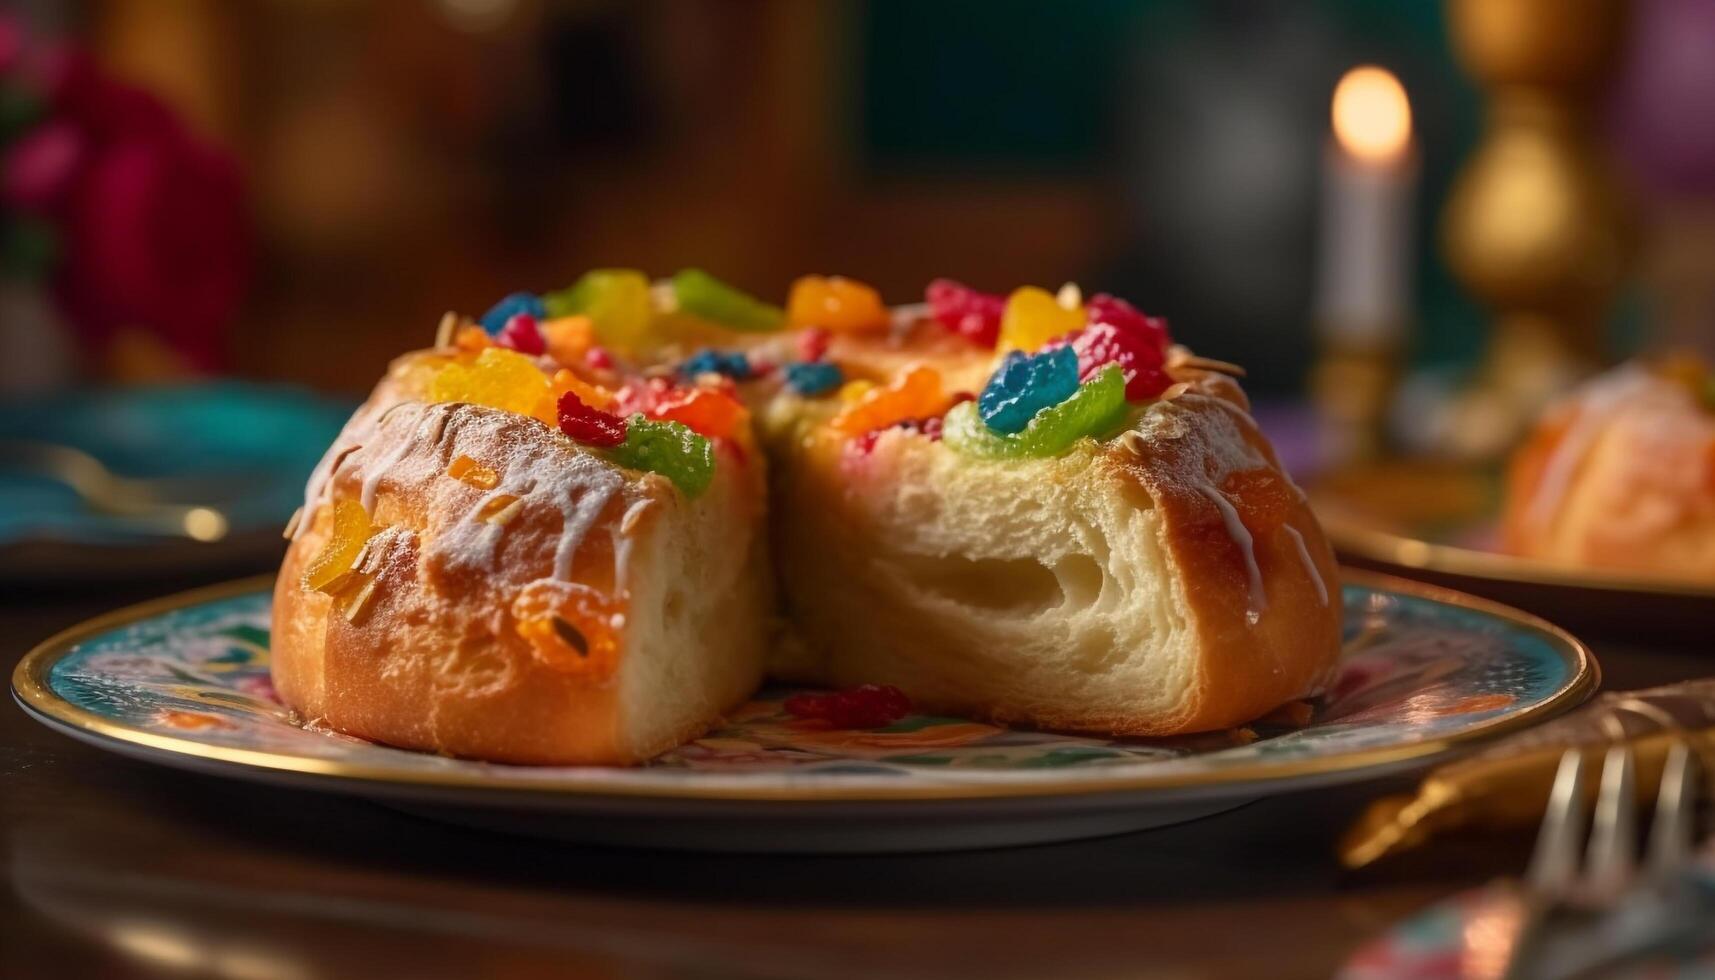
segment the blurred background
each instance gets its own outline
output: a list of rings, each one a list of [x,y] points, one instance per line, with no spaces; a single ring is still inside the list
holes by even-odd
[[[1420,452],[1493,455],[1550,389],[1634,350],[1666,345],[1708,348],[1715,311],[1715,0],[1088,0],[1053,5],[1023,0],[652,0],[26,0],[11,5],[9,147],[4,385],[13,393],[95,381],[226,375],[358,398],[397,352],[428,344],[443,310],[479,313],[508,291],[563,287],[589,266],[638,267],[659,275],[694,264],[776,302],[800,273],[841,273],[875,284],[891,302],[914,302],[934,275],[1001,292],[1023,282],[1114,292],[1171,321],[1177,337],[1207,355],[1244,363],[1275,427],[1321,418],[1300,465],[1403,445]],[[32,166],[51,170],[55,151],[29,139],[53,111],[20,107],[36,77],[61,78],[68,47],[117,83],[153,94],[196,147],[151,181],[123,168],[95,204],[30,204]],[[1357,65],[1381,67],[1386,84],[1356,105],[1352,132],[1335,133],[1335,86]],[[89,292],[130,276],[150,302],[90,310]],[[121,131],[142,109],[89,109]],[[1391,115],[1388,84],[1403,90],[1410,109]]]

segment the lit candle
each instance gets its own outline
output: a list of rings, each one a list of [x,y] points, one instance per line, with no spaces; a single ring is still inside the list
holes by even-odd
[[[1363,66],[1348,71],[1335,88],[1332,104],[1333,139],[1325,151],[1319,280],[1315,312],[1324,341],[1344,348],[1382,348],[1396,346],[1404,333],[1411,290],[1413,200],[1419,171],[1411,137],[1412,121],[1409,101],[1397,78],[1379,67]]]

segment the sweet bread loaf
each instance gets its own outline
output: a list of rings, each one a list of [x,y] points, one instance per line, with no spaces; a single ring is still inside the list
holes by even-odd
[[[631,764],[697,734],[754,690],[764,676],[821,686],[894,685],[922,709],[1095,734],[1165,735],[1235,726],[1318,689],[1339,651],[1340,607],[1333,556],[1307,506],[1253,420],[1232,366],[1200,359],[1169,341],[1164,324],[1115,299],[1024,289],[1005,299],[937,281],[922,305],[892,309],[854,281],[806,276],[782,311],[693,271],[653,285],[639,274],[603,270],[559,294],[510,296],[478,324],[449,318],[434,348],[398,359],[313,476],[275,596],[274,672],[281,696],[309,720],[390,744],[508,762]]]

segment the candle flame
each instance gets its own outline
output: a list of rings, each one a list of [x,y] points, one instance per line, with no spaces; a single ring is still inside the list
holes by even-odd
[[[1404,151],[1411,138],[1411,108],[1405,91],[1395,76],[1384,69],[1373,66],[1360,66],[1347,72],[1336,85],[1332,105],[1333,130],[1341,147],[1361,160],[1382,161],[1397,157]]]

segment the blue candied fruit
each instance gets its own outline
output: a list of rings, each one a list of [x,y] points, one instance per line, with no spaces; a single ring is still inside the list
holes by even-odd
[[[843,384],[844,376],[838,365],[823,361],[787,363],[783,369],[786,385],[795,393],[806,396],[817,396],[833,390]]]
[[[515,292],[505,297],[488,310],[480,319],[481,326],[491,336],[498,335],[512,317],[521,314],[527,314],[539,321],[547,318],[547,308],[541,297],[531,292]]]
[[[711,349],[703,349],[681,363],[679,370],[681,375],[687,378],[694,378],[702,374],[712,373],[726,376],[735,380],[747,380],[752,376],[753,372],[748,358],[742,352],[727,352]]]
[[[988,382],[977,401],[977,412],[988,427],[998,432],[1011,434],[1023,431],[1040,410],[1062,403],[1079,388],[1079,368],[1076,352],[1069,347],[1060,347],[1032,355],[1019,351],[1010,351]]]

